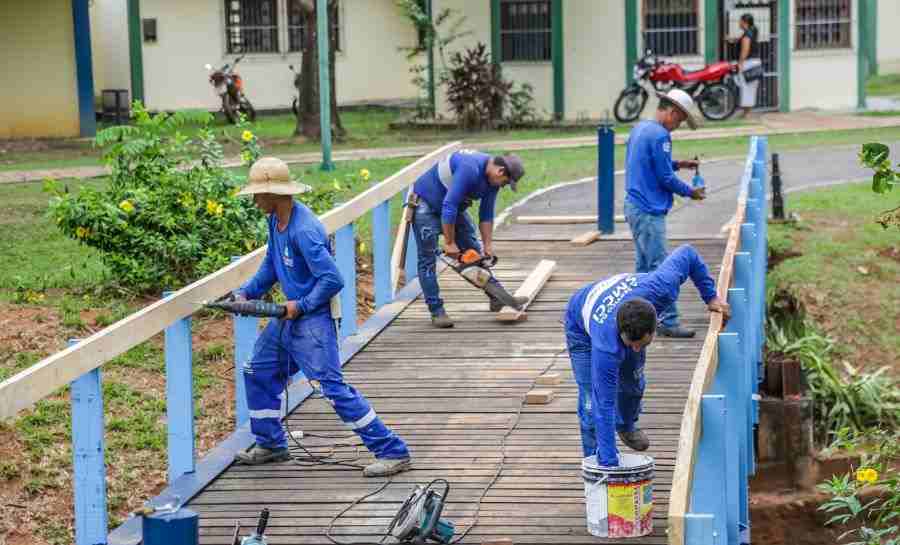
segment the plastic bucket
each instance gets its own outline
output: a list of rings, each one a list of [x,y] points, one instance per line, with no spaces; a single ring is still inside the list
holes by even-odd
[[[609,538],[626,538],[644,536],[652,533],[654,459],[648,456],[627,453],[619,455],[621,465],[617,467],[597,466],[596,456],[584,458],[582,464],[582,472],[584,480],[587,527],[588,532],[593,536]]]

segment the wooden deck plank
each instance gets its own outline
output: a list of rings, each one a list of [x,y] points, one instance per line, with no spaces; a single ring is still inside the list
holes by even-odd
[[[583,249],[552,241],[497,241],[494,248],[503,259],[495,272],[501,281],[518,284],[539,259],[553,259],[558,268],[531,304],[528,321],[512,324],[497,323],[483,295],[454,275],[441,275],[442,295],[457,327],[443,332],[430,327],[424,302],[416,300],[344,368],[346,379],[368,397],[384,421],[409,443],[413,455],[414,469],[395,477],[394,483],[380,495],[354,508],[335,528],[347,540],[376,540],[414,484],[423,484],[440,476],[451,481],[452,487],[445,514],[460,530],[468,527],[484,486],[494,477],[502,457],[501,439],[515,420],[519,424],[507,438],[503,472],[482,503],[478,525],[462,543],[479,543],[485,537],[510,537],[516,544],[539,543],[591,544],[606,542],[588,535],[585,528],[579,429],[576,414],[577,392],[565,348],[561,318],[570,293],[586,283],[633,268],[634,256],[630,241],[604,240]],[[262,506],[273,512],[268,534],[270,544],[329,543],[323,534],[331,518],[358,497],[376,489],[382,481],[364,479],[357,469],[333,466],[304,466],[289,462],[256,467],[232,466],[188,504],[201,514],[201,544],[227,544],[235,520],[251,526]],[[645,407],[640,424],[652,438],[650,453],[656,460],[654,534],[628,543],[664,545],[666,513],[679,438],[678,433],[688,387],[704,339],[687,340],[659,339],[648,348]],[[341,423],[326,400],[312,398],[288,418],[290,427],[339,439],[307,438],[303,441],[314,453],[325,454],[333,440],[347,445],[334,451],[337,457],[371,461],[371,456]],[[710,320],[693,285],[686,285],[679,299],[683,323],[703,334]],[[552,403],[522,407],[521,402],[539,374],[549,368],[560,376]],[[716,274],[726,241],[716,239],[693,242]]]

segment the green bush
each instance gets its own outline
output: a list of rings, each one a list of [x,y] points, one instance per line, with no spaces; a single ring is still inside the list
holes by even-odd
[[[131,125],[108,128],[98,133],[94,144],[104,149],[104,159],[111,168],[110,184],[104,189],[83,188],[74,195],[51,181],[47,188],[52,194],[50,215],[64,234],[99,251],[118,284],[141,291],[178,287],[227,265],[231,256],[243,254],[263,244],[266,237],[266,223],[250,199],[235,196],[243,181],[222,167],[222,150],[209,127],[212,117],[208,112],[182,112],[152,116],[136,101]],[[241,134],[243,163],[251,164],[261,155],[257,139],[244,125]],[[195,124],[201,126],[195,138],[186,137],[179,129]]]

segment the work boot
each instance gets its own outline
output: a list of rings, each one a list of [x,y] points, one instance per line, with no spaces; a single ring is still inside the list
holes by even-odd
[[[455,325],[449,317],[444,309],[439,309],[433,313],[431,318],[433,326],[440,329],[451,328]]]
[[[619,431],[618,434],[619,438],[631,449],[637,451],[644,451],[648,449],[650,445],[649,439],[645,433],[639,429],[628,432]]]
[[[379,458],[374,462],[365,467],[363,471],[365,477],[384,477],[396,474],[404,471],[410,469],[411,465],[411,461],[409,457],[397,459]]]
[[[670,327],[659,326],[657,332],[659,336],[674,338],[693,338],[695,335],[695,331],[685,329],[679,326]]]
[[[235,456],[235,461],[248,465],[258,465],[273,462],[285,461],[289,459],[290,455],[288,449],[285,447],[273,449],[268,449],[255,444],[249,451],[240,451]]]
[[[495,298],[490,298],[490,312],[498,312],[505,306],[500,300]],[[528,297],[524,296],[513,296],[513,298],[516,302],[515,310],[519,310],[529,301]]]

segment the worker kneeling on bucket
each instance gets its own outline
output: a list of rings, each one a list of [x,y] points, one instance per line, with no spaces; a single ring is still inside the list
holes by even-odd
[[[307,379],[319,381],[324,396],[330,401],[339,417],[357,434],[377,460],[363,470],[366,476],[385,476],[405,470],[410,466],[410,455],[405,443],[385,426],[365,397],[343,380],[336,332],[329,301],[343,288],[343,282],[330,251],[330,245],[323,225],[309,208],[293,199],[293,195],[309,190],[307,186],[291,181],[287,165],[277,158],[261,158],[251,167],[248,185],[238,194],[253,195],[255,205],[268,216],[268,248],[258,273],[234,293],[237,298],[258,299],[278,281],[287,299],[287,314],[283,319],[270,321],[257,341],[251,358],[243,369],[251,427],[257,443],[251,450],[238,453],[237,460],[247,464],[257,464],[288,459],[287,439],[280,420],[281,397],[289,377],[301,370]]]
[[[648,450],[650,443],[647,435],[637,427],[645,384],[644,375],[645,349],[653,341],[657,325],[657,315],[677,299],[681,284],[690,277],[710,311],[723,313],[727,320],[731,308],[717,297],[714,282],[705,263],[693,247],[684,244],[674,252],[651,274],[622,274],[587,285],[576,292],[568,303],[565,322],[567,345],[578,390],[578,412],[584,457],[596,455],[597,465],[607,467],[618,467],[620,463],[615,437],[617,432],[624,444],[637,451]]]

